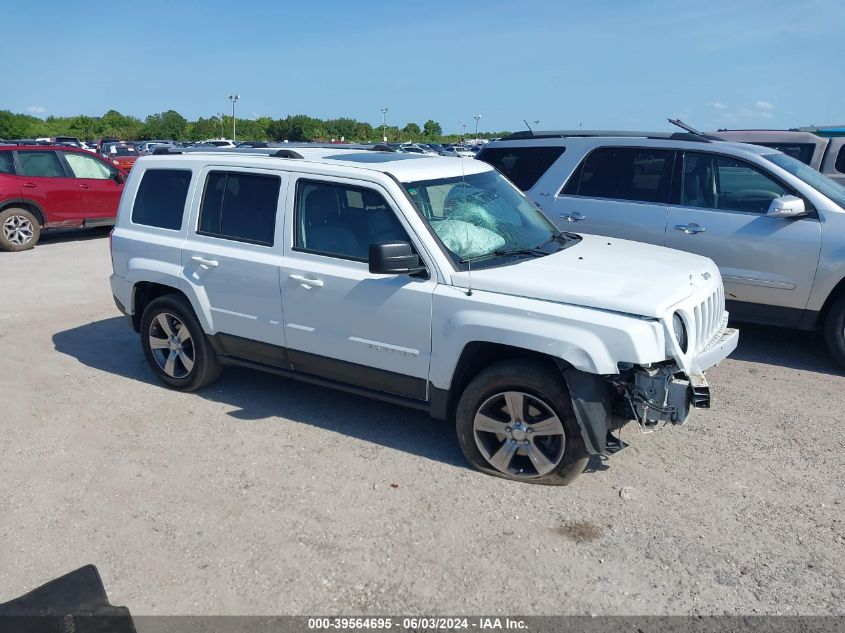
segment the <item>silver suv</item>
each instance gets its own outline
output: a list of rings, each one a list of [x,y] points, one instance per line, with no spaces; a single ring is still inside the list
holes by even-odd
[[[728,309],[736,320],[823,331],[832,356],[845,366],[845,188],[800,161],[772,148],[722,141],[694,133],[577,132],[520,132],[486,146],[477,157],[502,171],[563,230],[636,240],[705,255],[718,263],[724,282]]]

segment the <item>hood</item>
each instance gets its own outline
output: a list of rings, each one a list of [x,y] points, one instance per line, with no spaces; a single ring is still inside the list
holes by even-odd
[[[715,289],[722,281],[714,262],[708,258],[672,249],[631,241],[592,235],[582,235],[582,241],[559,252],[545,257],[520,259],[509,265],[471,270],[471,284],[473,289],[657,318],[661,318],[670,307],[705,288]],[[469,288],[469,272],[463,271],[452,275],[453,285]]]

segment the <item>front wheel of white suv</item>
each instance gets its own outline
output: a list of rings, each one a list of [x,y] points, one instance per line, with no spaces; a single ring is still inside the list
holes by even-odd
[[[160,380],[171,387],[181,391],[193,391],[208,385],[219,377],[222,369],[216,354],[188,302],[180,296],[171,294],[160,297],[149,303],[142,315],[140,330],[143,352],[149,364]]]
[[[456,410],[456,429],[462,451],[475,468],[488,474],[519,481],[550,485],[566,485],[584,471],[589,457],[583,442],[563,376],[552,367],[530,359],[520,359],[497,363],[480,372],[470,383],[462,394]]]

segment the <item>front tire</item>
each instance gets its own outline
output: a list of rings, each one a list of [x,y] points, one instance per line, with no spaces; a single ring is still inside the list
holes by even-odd
[[[143,352],[150,366],[159,379],[172,388],[187,392],[199,389],[215,381],[223,370],[219,361],[191,307],[185,299],[178,295],[165,295],[150,302],[142,315],[140,331]]]
[[[845,367],[845,295],[836,300],[829,310],[824,325],[824,335],[826,344],[829,352],[837,363],[842,367]]]
[[[527,359],[499,362],[480,372],[470,383],[462,394],[456,410],[456,429],[461,448],[470,463],[481,472],[517,481],[549,485],[566,485],[584,471],[589,457],[583,442],[563,376],[545,363]]]
[[[40,237],[41,227],[36,217],[26,209],[18,208],[10,208],[0,212],[0,250],[18,252],[33,248],[37,243]]]

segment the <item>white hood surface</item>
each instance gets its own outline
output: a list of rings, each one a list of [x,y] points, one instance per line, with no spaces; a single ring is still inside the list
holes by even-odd
[[[474,290],[487,291],[656,318],[662,317],[668,309],[684,299],[709,287],[714,289],[722,282],[718,269],[713,261],[705,257],[663,247],[625,240],[592,235],[582,235],[582,241],[554,254],[536,258],[525,257],[507,265],[471,270],[471,285]],[[453,285],[469,288],[470,272],[463,271],[453,275]]]

